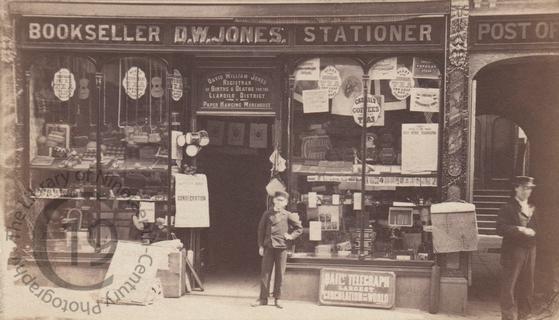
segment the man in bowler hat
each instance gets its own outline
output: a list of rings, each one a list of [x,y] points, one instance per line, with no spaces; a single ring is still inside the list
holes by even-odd
[[[275,277],[273,294],[275,307],[282,308],[280,302],[282,281],[286,266],[287,256],[287,240],[293,240],[302,234],[303,230],[298,214],[287,211],[285,208],[288,202],[288,193],[281,191],[277,191],[273,197],[273,208],[264,212],[258,226],[258,239],[259,253],[262,257],[260,285],[260,294],[259,298],[252,306],[268,305],[269,288],[272,269],[275,265]],[[289,230],[290,226],[293,230],[290,234]]]
[[[496,227],[497,233],[503,237],[501,252],[501,263],[503,270],[502,274],[500,300],[502,320],[522,320],[527,318],[531,311],[533,306],[534,280],[534,273],[536,253],[536,224],[535,207],[528,201],[534,187],[534,178],[525,176],[518,176],[513,179],[514,195],[500,210]]]

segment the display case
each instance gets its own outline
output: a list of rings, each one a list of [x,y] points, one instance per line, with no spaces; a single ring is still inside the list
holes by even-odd
[[[172,168],[178,164],[170,158],[171,130],[181,130],[180,112],[184,107],[182,77],[177,69],[170,74],[166,61],[151,57],[118,57],[99,61],[84,56],[51,54],[34,56],[27,73],[29,106],[28,121],[29,187],[37,204],[33,206],[37,232],[33,241],[33,249],[57,252],[74,251],[91,253],[106,250],[118,240],[158,241],[169,237],[168,226],[172,221],[173,212],[171,187],[172,183]]]
[[[293,207],[300,215],[306,232],[294,243],[290,262],[321,260],[352,260],[429,261],[434,259],[430,232],[429,203],[438,201],[439,135],[439,115],[441,111],[441,74],[438,65],[432,59],[410,56],[397,56],[367,61],[338,57],[318,57],[300,61],[292,76],[292,96],[290,100],[290,125],[293,133],[290,142],[289,190],[292,195]],[[363,110],[366,103],[367,120],[363,121]]]

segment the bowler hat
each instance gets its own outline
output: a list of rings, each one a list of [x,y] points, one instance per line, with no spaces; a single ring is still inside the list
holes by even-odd
[[[289,197],[289,194],[287,192],[283,191],[276,191],[274,194],[273,198],[282,197],[286,199],[290,198]]]
[[[513,179],[512,183],[515,187],[520,186],[530,187],[534,187],[537,185],[533,183],[535,179],[533,177],[525,176],[517,176]]]

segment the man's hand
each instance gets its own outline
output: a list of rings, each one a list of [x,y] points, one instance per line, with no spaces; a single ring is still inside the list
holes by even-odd
[[[285,233],[284,236],[286,240],[293,240],[293,238],[289,233]]]
[[[259,255],[262,256],[264,255],[264,247],[260,246],[262,247],[259,247]]]
[[[524,227],[518,227],[518,230],[525,235],[532,237],[536,234],[534,230],[530,228]]]

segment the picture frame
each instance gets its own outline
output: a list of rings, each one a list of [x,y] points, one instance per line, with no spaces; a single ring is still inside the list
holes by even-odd
[[[413,227],[413,208],[407,207],[390,207],[388,217],[388,225],[392,227]]]

